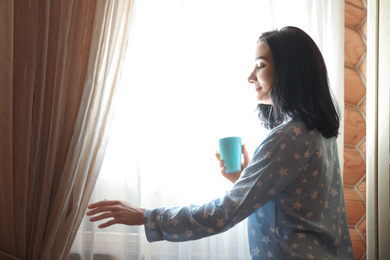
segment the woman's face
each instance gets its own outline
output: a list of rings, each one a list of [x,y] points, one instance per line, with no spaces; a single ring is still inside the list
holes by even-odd
[[[256,45],[255,56],[255,65],[254,69],[250,75],[248,79],[249,82],[254,84],[257,99],[259,104],[267,104],[271,105],[272,103],[270,94],[273,86],[273,62],[271,52],[268,45],[265,41],[261,41]]]

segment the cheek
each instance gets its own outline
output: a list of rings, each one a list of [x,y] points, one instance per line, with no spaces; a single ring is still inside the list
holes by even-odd
[[[272,82],[273,80],[273,68],[271,67],[266,67],[266,68],[260,71],[259,71],[257,75],[259,79],[260,79],[264,82]]]
[[[266,72],[265,77],[267,82],[271,83],[272,85],[273,79],[273,71],[272,69],[268,69]]]
[[[261,78],[261,85],[265,88],[270,88],[268,89],[272,88],[273,78],[273,73],[266,72],[264,71],[265,72],[261,75],[260,80]]]

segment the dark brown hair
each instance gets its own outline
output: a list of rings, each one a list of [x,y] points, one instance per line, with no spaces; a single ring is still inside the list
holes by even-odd
[[[273,88],[271,92],[272,105],[258,105],[259,117],[265,127],[271,129],[279,125],[288,117],[303,121],[307,128],[311,130],[316,128],[326,138],[337,137],[340,121],[337,104],[330,91],[327,71],[323,57],[320,51],[315,43],[308,34],[298,28],[289,26],[281,29],[263,33],[258,40],[263,41],[267,43],[272,54],[274,73],[273,84]]]

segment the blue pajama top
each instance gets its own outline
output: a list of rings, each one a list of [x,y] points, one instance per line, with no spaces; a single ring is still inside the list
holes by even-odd
[[[308,131],[302,122],[289,119],[278,127],[272,130],[256,150],[253,157],[248,166],[242,173],[240,178],[225,195],[201,206],[192,205],[181,207],[146,209],[144,216],[145,235],[150,242],[162,240],[175,241],[185,241],[197,239],[226,231],[242,220],[248,218],[248,236],[250,252],[253,259],[354,259],[352,245],[348,227],[336,139],[332,138],[325,138],[316,130]]]

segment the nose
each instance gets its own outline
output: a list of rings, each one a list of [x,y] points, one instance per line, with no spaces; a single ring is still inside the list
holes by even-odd
[[[254,69],[250,75],[249,74],[248,81],[250,83],[255,83],[257,80],[257,78],[255,74],[255,70]]]

